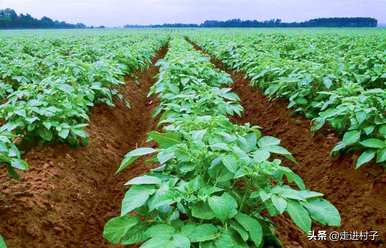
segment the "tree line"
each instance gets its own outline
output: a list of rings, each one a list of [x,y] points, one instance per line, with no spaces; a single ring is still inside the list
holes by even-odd
[[[48,28],[86,28],[86,25],[81,23],[75,24],[70,24],[63,21],[52,20],[51,18],[47,17],[43,17],[39,19],[33,17],[29,14],[21,14],[19,15],[12,9],[7,8],[7,9],[0,10],[0,29],[15,29],[41,28],[43,29]]]
[[[152,25],[124,25],[128,28],[135,27],[154,27],[152,28],[165,27],[175,28],[182,27],[204,27],[208,28],[219,27],[377,27],[378,23],[377,19],[366,17],[335,17],[333,18],[321,18],[313,19],[303,22],[284,22],[280,19],[273,19],[264,21],[252,20],[231,19],[226,21],[208,20],[200,24],[188,24],[180,23]],[[0,29],[34,28],[87,28],[87,26],[81,23],[74,24],[70,24],[63,21],[52,20],[50,17],[43,17],[39,19],[33,17],[29,14],[22,14],[18,15],[15,10],[7,8],[7,9],[0,10]]]
[[[378,19],[367,17],[334,17],[332,18],[321,18],[313,19],[303,22],[284,22],[280,19],[274,19],[263,21],[253,20],[249,20],[233,19],[224,21],[212,20],[208,20],[200,24],[185,24],[181,23],[152,25],[127,25],[124,27],[152,27],[156,28],[161,27],[205,27],[209,28],[218,27],[377,27]]]

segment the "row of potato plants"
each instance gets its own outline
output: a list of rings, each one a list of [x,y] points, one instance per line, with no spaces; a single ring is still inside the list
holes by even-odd
[[[247,33],[226,34],[223,32],[190,34],[190,38],[196,42],[208,52],[226,64],[230,68],[243,71],[250,80],[252,85],[263,89],[265,94],[272,98],[282,97],[289,100],[289,107],[311,119],[312,123],[311,131],[315,132],[327,124],[338,132],[342,139],[331,151],[332,155],[347,151],[360,151],[360,155],[356,161],[356,169],[374,159],[376,163],[384,166],[386,161],[386,45],[384,34],[362,36],[350,34],[341,34],[325,33],[314,35],[275,33],[271,34]]]
[[[73,37],[64,35],[52,37],[48,36],[35,40],[30,37],[14,37],[0,41],[0,53],[5,56],[0,57],[0,84],[8,87],[0,105],[0,120],[4,123],[0,128],[0,166],[6,166],[10,175],[17,178],[16,169],[26,170],[28,166],[26,162],[21,159],[20,152],[15,143],[44,143],[63,142],[75,146],[81,144],[87,144],[88,138],[85,128],[89,120],[88,116],[90,108],[96,104],[102,103],[113,106],[113,98],[117,97],[123,99],[118,92],[118,86],[123,84],[123,76],[146,67],[155,53],[167,41],[167,35],[158,33],[151,38],[149,33],[135,33],[131,36],[106,32],[102,35]]]
[[[161,131],[153,131],[148,134],[148,141],[156,142],[155,146],[138,148],[126,154],[117,172],[120,172],[131,166],[139,158],[144,156],[157,167],[144,175],[129,180],[125,185],[129,187],[122,202],[120,215],[109,220],[104,227],[104,237],[112,243],[125,245],[140,244],[141,248],[160,247],[168,248],[199,247],[203,248],[216,247],[220,248],[281,246],[270,218],[286,212],[297,226],[305,232],[309,232],[313,221],[332,226],[340,226],[340,216],[336,208],[323,198],[321,193],[307,190],[302,179],[284,164],[286,160],[296,161],[290,152],[280,145],[280,140],[274,137],[262,135],[258,126],[238,125],[231,122],[228,116],[241,115],[242,111],[238,96],[228,87],[233,83],[230,76],[224,72],[216,69],[204,55],[194,50],[192,46],[179,36],[170,41],[170,47],[165,59],[159,61],[160,71],[158,82],[152,87],[150,94],[159,96],[160,104],[153,115],[160,116],[159,126]]]
[[[17,35],[4,39],[0,39],[0,92],[4,93],[0,97],[3,98],[15,90],[22,84],[29,84],[38,83],[46,78],[50,76],[58,76],[64,74],[84,80],[88,77],[95,77],[92,72],[103,69],[112,72],[108,76],[115,79],[120,70],[128,73],[139,68],[145,64],[148,58],[147,53],[135,53],[136,48],[131,46],[137,44],[141,44],[141,41],[149,39],[149,34],[118,34],[106,32],[88,34],[87,33],[80,35],[72,32],[68,34],[62,33],[54,36],[50,35],[39,35],[39,38],[33,37]],[[77,75],[85,72],[85,70],[89,70],[90,75]],[[78,78],[80,76],[84,78]]]
[[[113,98],[117,97],[124,100],[118,92],[118,86],[123,84],[123,76],[144,68],[151,63],[151,59],[159,48],[166,43],[169,35],[158,33],[116,33],[106,32],[87,34],[76,34],[71,32],[69,36],[62,33],[51,35],[42,35],[43,38],[16,35],[0,40],[0,118],[2,125],[0,129],[0,167],[6,166],[9,176],[18,179],[17,170],[28,170],[28,164],[22,158],[17,145],[21,142],[34,142],[43,143],[64,142],[72,145],[87,144],[88,138],[85,128],[89,120],[88,116],[90,108],[96,104],[101,103],[113,106]],[[7,247],[0,234],[0,248]]]

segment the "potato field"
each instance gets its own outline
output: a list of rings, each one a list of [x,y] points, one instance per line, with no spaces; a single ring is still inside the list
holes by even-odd
[[[140,29],[3,31],[0,37],[0,248],[63,247],[101,248],[120,247],[160,248],[307,247],[386,247],[386,29],[239,29],[235,28],[169,29]],[[344,235],[352,235],[348,242]]]

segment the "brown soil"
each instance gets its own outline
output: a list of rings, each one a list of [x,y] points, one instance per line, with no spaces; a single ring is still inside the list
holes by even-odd
[[[325,129],[314,135],[310,132],[310,121],[300,116],[295,116],[287,108],[288,101],[282,100],[271,101],[261,94],[259,90],[251,87],[249,82],[242,73],[226,69],[222,63],[212,58],[212,62],[219,68],[225,70],[231,75],[234,82],[233,89],[241,99],[241,103],[244,108],[244,116],[233,120],[239,123],[249,123],[261,126],[264,134],[280,138],[283,145],[291,151],[299,163],[295,164],[290,163],[287,165],[303,178],[308,188],[325,194],[325,198],[332,202],[339,209],[342,219],[342,226],[338,228],[331,228],[315,225],[314,230],[341,231],[378,231],[379,236],[376,242],[366,241],[362,242],[344,241],[337,242],[321,241],[308,241],[307,235],[301,232],[291,221],[288,217],[280,217],[274,218],[280,238],[285,247],[348,247],[386,247],[386,174],[384,168],[376,165],[368,165],[358,170],[354,170],[354,160],[357,155],[347,154],[338,158],[331,158],[329,153],[339,139],[331,130]],[[196,50],[200,48],[195,46]]]
[[[145,142],[147,132],[155,127],[157,121],[152,119],[151,112],[157,103],[156,99],[148,99],[147,94],[159,70],[154,63],[165,55],[167,48],[163,48],[156,55],[151,66],[143,72],[137,72],[133,78],[126,78],[127,84],[120,90],[132,107],[128,108],[118,99],[114,108],[100,105],[92,109],[90,125],[88,131],[90,138],[88,146],[72,149],[65,145],[55,145],[35,147],[26,153],[24,157],[30,164],[30,168],[26,173],[21,173],[22,181],[20,182],[9,179],[4,171],[0,171],[0,233],[4,236],[10,248],[39,247],[89,247],[96,248],[113,247],[106,242],[102,235],[103,226],[108,219],[118,214],[124,191],[124,183],[132,177],[145,173],[151,166],[139,161],[124,173],[116,176],[115,172],[122,158],[129,150],[141,145]]]

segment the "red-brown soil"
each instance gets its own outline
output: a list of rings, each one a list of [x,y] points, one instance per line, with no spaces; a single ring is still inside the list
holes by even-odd
[[[338,158],[333,158],[328,154],[339,140],[332,130],[325,129],[314,135],[310,132],[310,121],[300,116],[293,115],[287,108],[288,101],[282,100],[270,101],[257,89],[251,87],[249,82],[242,73],[226,69],[222,63],[212,57],[212,62],[219,68],[225,70],[231,75],[234,82],[233,91],[239,95],[245,114],[240,118],[235,118],[234,121],[238,123],[249,123],[261,126],[264,134],[280,138],[283,146],[289,149],[298,160],[298,164],[289,163],[288,166],[301,176],[308,188],[325,194],[325,198],[332,202],[339,209],[342,219],[342,225],[338,228],[331,228],[315,225],[315,230],[322,230],[343,232],[344,231],[378,231],[379,236],[376,242],[366,241],[361,242],[345,241],[336,242],[322,241],[309,241],[306,234],[302,233],[291,221],[288,217],[278,217],[273,220],[277,225],[279,236],[285,247],[343,247],[347,248],[372,247],[386,247],[386,174],[384,168],[376,165],[368,165],[358,170],[354,169],[355,154],[347,154]],[[196,50],[200,48],[195,46]]]
[[[5,171],[0,172],[0,232],[6,240],[9,248],[54,247],[98,248],[113,247],[106,242],[102,235],[103,226],[108,219],[119,213],[120,206],[124,191],[124,183],[132,177],[145,173],[151,167],[139,161],[124,173],[115,176],[116,169],[123,157],[129,150],[142,145],[145,141],[147,132],[155,127],[157,121],[152,119],[151,112],[157,103],[156,99],[148,99],[147,94],[158,72],[155,62],[166,54],[166,48],[162,48],[156,55],[151,66],[143,72],[137,72],[133,78],[126,78],[126,84],[120,91],[130,103],[131,109],[127,108],[123,102],[116,100],[116,107],[97,106],[92,109],[90,125],[88,131],[90,138],[88,146],[72,149],[65,145],[38,146],[33,148],[25,154],[24,158],[29,162],[30,168],[27,172],[21,173],[22,181],[18,182],[7,177]]]

